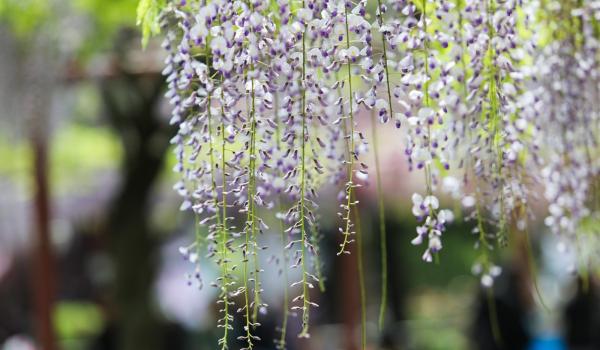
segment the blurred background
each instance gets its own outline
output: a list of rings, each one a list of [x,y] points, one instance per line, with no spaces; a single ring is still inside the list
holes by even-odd
[[[207,285],[200,290],[185,278],[194,268],[179,255],[178,248],[189,243],[195,232],[193,216],[179,211],[180,200],[171,188],[176,179],[171,170],[175,162],[168,143],[175,130],[168,125],[169,108],[163,97],[165,83],[161,75],[163,56],[158,38],[142,51],[135,19],[137,0],[0,0],[0,349],[108,349],[214,349],[221,331],[215,327],[217,290]],[[484,291],[471,270],[477,253],[473,248],[472,224],[459,217],[444,235],[444,247],[438,265],[421,262],[422,250],[409,245],[416,231],[408,197],[423,186],[418,177],[408,173],[398,136],[383,130],[380,137],[387,221],[390,299],[385,329],[380,333],[376,326],[380,292],[380,251],[374,184],[359,192],[364,243],[369,349],[600,349],[600,306],[597,279],[583,283],[566,268],[574,264],[573,256],[555,254],[556,241],[539,222],[532,229],[534,268],[528,257],[526,237],[516,233],[505,250],[495,256],[503,270],[491,293]],[[293,316],[289,323],[289,349],[359,349],[360,311],[356,254],[335,257],[341,235],[336,231],[335,204],[325,202],[321,214],[323,220],[321,250],[326,291],[313,297],[322,306],[314,312],[311,339],[300,341],[295,337],[301,321]],[[258,349],[274,349],[282,316],[283,281],[272,259],[263,262],[265,297],[270,308],[260,321]],[[276,234],[267,234],[262,238],[276,257],[281,247]],[[206,281],[217,275],[216,267],[209,260],[201,264]],[[502,339],[494,340],[491,324],[497,323]],[[368,116],[364,116],[362,129],[369,130]],[[536,294],[532,281],[537,280],[541,297]]]

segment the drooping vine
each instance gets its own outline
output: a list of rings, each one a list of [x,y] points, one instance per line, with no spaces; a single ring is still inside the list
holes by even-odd
[[[388,146],[379,140],[388,120],[394,120],[392,131],[402,140],[408,168],[423,178],[424,190],[411,195],[412,212],[418,223],[412,245],[424,245],[423,261],[442,261],[442,236],[457,213],[471,222],[478,255],[472,269],[491,296],[495,277],[502,273],[495,261],[495,250],[505,246],[510,234],[529,233],[540,210],[531,206],[537,190],[543,188],[549,214],[541,214],[549,231],[557,235],[561,251],[573,250],[581,257],[575,269],[586,275],[597,259],[584,250],[598,235],[593,225],[599,221],[600,146],[598,142],[600,112],[597,97],[600,85],[598,8],[589,0],[574,1],[556,8],[537,1],[498,0],[379,0],[369,7],[366,1],[211,0],[191,1],[140,2],[140,18],[147,36],[159,22],[165,39],[167,98],[172,106],[171,122],[179,127],[172,141],[180,180],[174,187],[183,198],[181,210],[193,211],[197,228],[193,242],[180,250],[194,266],[189,282],[201,288],[200,266],[204,250],[220,270],[212,285],[218,289],[221,317],[218,324],[225,331],[218,344],[224,349],[231,346],[234,300],[239,300],[238,314],[244,325],[242,339],[248,349],[257,345],[256,328],[268,306],[262,296],[261,258],[269,248],[262,246],[262,234],[277,231],[282,245],[283,313],[278,348],[284,349],[293,311],[300,313],[301,337],[309,337],[310,310],[317,305],[316,285],[325,290],[319,246],[321,213],[319,191],[335,186],[342,234],[339,254],[348,253],[354,236],[362,254],[363,238],[359,225],[361,207],[355,192],[361,186],[376,185],[382,272],[378,327],[383,328],[387,301],[387,262],[384,169],[379,153]],[[362,347],[366,347],[364,271],[359,255]],[[370,178],[367,152],[374,152],[374,182]],[[300,280],[289,282],[288,268],[299,269]],[[269,229],[264,220],[274,213],[278,224]],[[453,200],[457,211],[442,209]],[[240,263],[241,275],[232,273]]]

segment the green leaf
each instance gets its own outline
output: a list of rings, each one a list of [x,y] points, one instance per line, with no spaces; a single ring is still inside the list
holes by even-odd
[[[165,5],[165,0],[140,0],[137,9],[137,22],[136,24],[142,28],[142,47],[146,47],[150,37],[154,34],[160,33],[159,16],[160,12]]]
[[[71,339],[100,334],[102,330],[104,323],[101,312],[98,306],[92,303],[86,302],[64,301],[58,303],[54,311],[53,317],[56,330],[61,339]]]
[[[0,0],[0,23],[7,23],[10,29],[15,33],[18,38],[25,40],[39,28],[41,24],[47,24],[48,20],[52,17],[51,9],[48,1],[44,0]]]

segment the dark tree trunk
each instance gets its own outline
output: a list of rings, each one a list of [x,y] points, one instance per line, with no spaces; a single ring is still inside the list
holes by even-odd
[[[101,87],[103,99],[106,106],[110,123],[120,136],[124,151],[122,170],[122,182],[110,206],[105,235],[109,252],[114,263],[115,275],[113,290],[115,333],[116,348],[127,350],[139,350],[164,349],[161,322],[153,306],[153,286],[157,269],[156,253],[158,246],[158,234],[149,226],[150,202],[153,187],[163,168],[164,159],[172,131],[158,115],[157,105],[160,100],[163,80],[159,74],[142,76],[123,73],[121,77],[104,80]]]
[[[31,140],[33,152],[33,165],[35,189],[34,207],[35,219],[34,271],[33,275],[35,319],[35,324],[38,341],[44,350],[57,350],[52,320],[52,315],[55,296],[55,286],[56,276],[54,255],[52,249],[50,235],[50,207],[48,177],[48,152],[46,138],[39,132],[34,131]]]

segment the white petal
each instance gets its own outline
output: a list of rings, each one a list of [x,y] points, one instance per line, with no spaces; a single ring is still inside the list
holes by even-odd
[[[430,207],[435,210],[439,208],[439,201],[435,196],[429,195],[431,196],[427,196],[424,200],[424,205],[428,207]]]
[[[488,288],[493,286],[494,281],[492,277],[488,274],[484,274],[481,278],[481,282],[482,286]]]
[[[192,205],[192,203],[188,200],[186,200],[181,204],[180,209],[181,211],[185,211],[189,209]]]
[[[475,198],[471,196],[465,196],[462,200],[462,204],[465,208],[469,208],[475,205]]]
[[[422,236],[420,235],[419,235],[416,237],[412,240],[411,239],[411,244],[414,245],[418,245],[422,244],[423,240]]]
[[[430,108],[426,107],[425,108],[421,108],[418,113],[419,118],[424,119],[426,119],[432,117],[434,114],[434,110]]]
[[[432,256],[429,249],[427,249],[422,256],[422,259],[427,262],[432,262]]]
[[[500,275],[502,271],[502,268],[499,266],[498,266],[495,265],[490,268],[490,274],[494,277],[496,277]]]
[[[432,237],[429,241],[429,248],[435,251],[438,251],[442,249],[442,244],[440,239],[438,238],[440,237],[434,236],[436,237]]]
[[[410,126],[417,126],[420,120],[418,117],[409,117],[407,120]]]
[[[441,210],[438,217],[442,223],[449,223],[453,222],[454,218],[454,215],[452,211],[445,209],[446,210]]]
[[[415,206],[418,206],[422,204],[423,202],[423,198],[420,194],[416,193],[413,193],[412,197],[412,201]]]
[[[420,205],[416,205],[412,207],[412,212],[414,216],[419,217],[423,216],[424,214],[423,210],[420,207]]]

